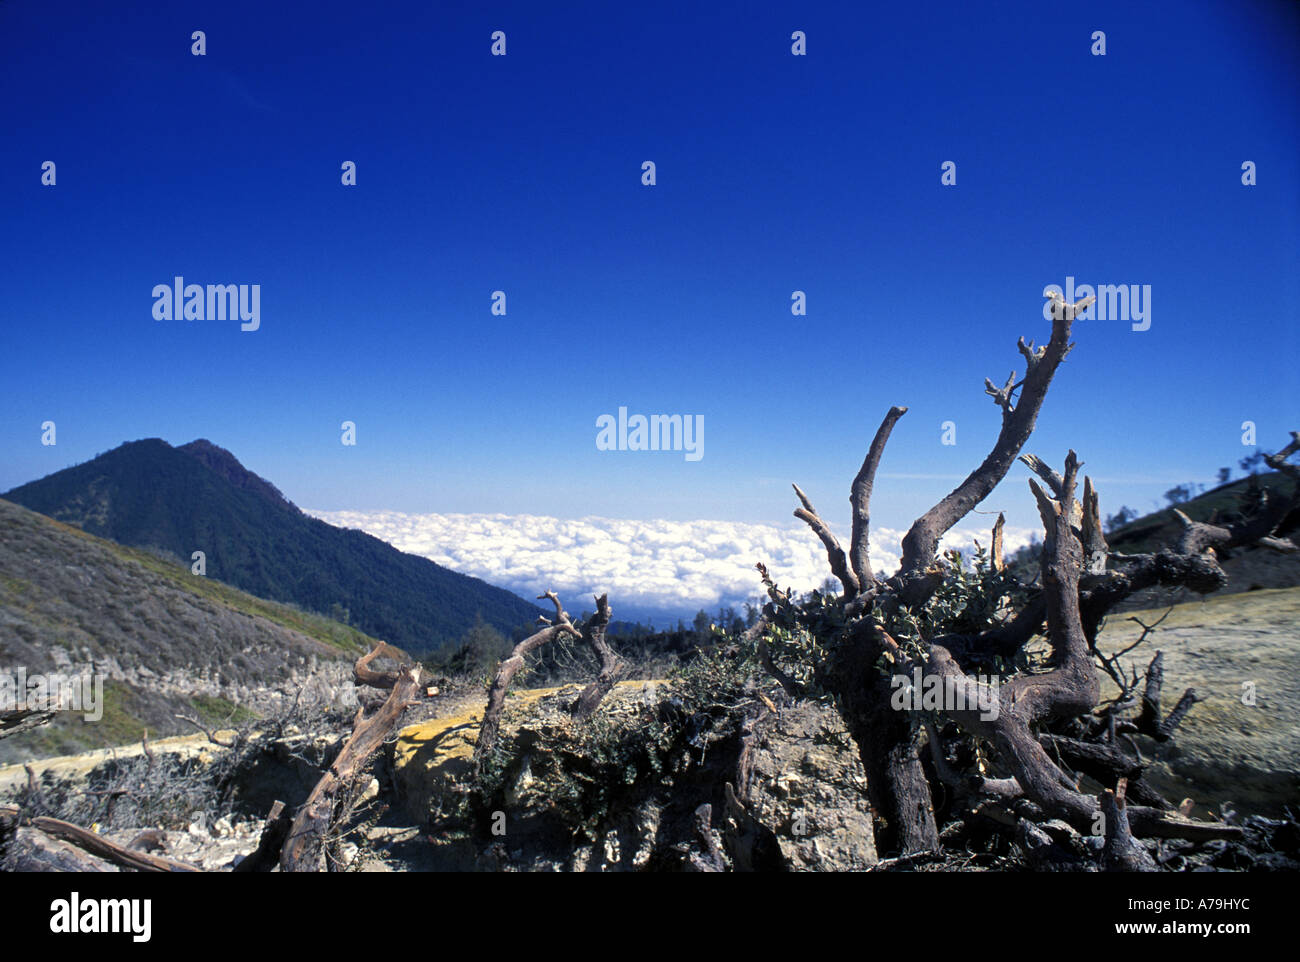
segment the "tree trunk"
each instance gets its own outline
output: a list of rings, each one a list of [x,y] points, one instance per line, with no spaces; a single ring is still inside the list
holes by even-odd
[[[830,665],[822,684],[837,695],[841,714],[855,742],[866,772],[868,796],[874,812],[876,848],[882,858],[891,855],[907,856],[938,849],[939,842],[929,781],[919,758],[917,733],[909,713],[892,709],[889,677],[876,667],[885,647],[870,635],[868,626],[860,622]]]

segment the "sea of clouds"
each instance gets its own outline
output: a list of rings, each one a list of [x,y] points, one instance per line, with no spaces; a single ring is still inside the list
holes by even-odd
[[[593,595],[608,592],[617,619],[664,622],[725,605],[737,608],[763,594],[754,563],[763,562],[779,586],[804,591],[819,586],[829,575],[825,551],[817,537],[803,523],[762,524],[716,521],[623,520],[594,517],[571,519],[532,515],[474,514],[416,514],[385,511],[307,511],[331,525],[362,530],[403,550],[531,598],[554,589],[571,612],[581,612]],[[876,574],[891,574],[898,568],[903,530],[880,528],[872,531],[871,558]],[[964,525],[946,534],[941,547],[970,550],[976,538],[987,548],[991,531]],[[1030,541],[1031,528],[1006,528],[1005,549],[1008,554]],[[836,531],[843,545],[849,544],[848,531]]]

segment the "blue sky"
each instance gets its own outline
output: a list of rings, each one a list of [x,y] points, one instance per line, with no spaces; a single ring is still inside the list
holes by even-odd
[[[1242,456],[1241,422],[1255,421],[1263,447],[1280,448],[1297,422],[1300,272],[1300,5],[1285,3],[719,4],[505,4],[313,5],[310,13],[261,3],[105,4],[0,0],[0,189],[6,295],[0,303],[0,491],[140,437],[211,438],[305,507],[327,511],[460,512],[784,523],[796,480],[836,524],[847,524],[847,486],[888,406],[909,405],[882,463],[873,517],[903,527],[985,457],[999,417],[982,384],[1019,366],[1017,336],[1047,338],[1041,291],[1046,283],[1151,284],[1151,329],[1135,333],[1126,321],[1081,320],[1028,449],[1057,464],[1072,445],[1099,481],[1104,511],[1151,506],[1173,483],[1204,481]],[[249,333],[230,321],[154,321],[151,289],[179,274],[189,282],[261,284],[261,329]],[[618,410],[704,416],[705,454],[597,451],[595,419]],[[1021,466],[983,506],[1035,524]],[[492,30],[506,31],[507,56],[490,56]],[[790,315],[792,291],[807,292],[807,317]],[[340,444],[341,421],[357,422],[357,446]],[[191,31],[206,31],[207,56],[191,56]],[[791,56],[792,31],[806,31],[808,56]],[[57,422],[57,446],[40,445],[42,421]],[[1092,31],[1106,31],[1106,56],[1090,55]],[[957,163],[957,185],[940,185],[940,164]],[[339,183],[344,160],[357,163],[357,186]],[[43,161],[57,162],[57,186],[41,185]],[[507,292],[507,316],[489,313],[496,289]],[[940,444],[943,421],[955,421],[957,445]],[[641,185],[644,160],[657,164],[657,185]],[[1257,164],[1257,186],[1240,183],[1246,160]]]

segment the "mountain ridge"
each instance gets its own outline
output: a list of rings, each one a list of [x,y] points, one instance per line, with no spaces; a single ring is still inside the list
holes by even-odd
[[[258,596],[328,615],[422,657],[458,640],[473,625],[476,615],[507,635],[535,620],[542,610],[509,591],[401,551],[364,532],[338,528],[302,513],[268,481],[247,470],[232,453],[203,438],[177,448],[158,437],[125,443],[92,459],[20,486],[0,496],[42,514],[120,544],[151,550],[189,565],[201,550],[206,575]]]

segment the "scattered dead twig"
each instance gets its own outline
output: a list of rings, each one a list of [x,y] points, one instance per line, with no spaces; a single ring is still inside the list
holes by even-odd
[[[215,732],[211,730],[196,718],[192,716],[177,714],[172,717],[189,724],[200,730],[208,739],[213,744],[225,748],[234,748],[238,740],[238,735],[235,741],[224,741],[218,738]]]
[[[289,829],[280,854],[279,864],[282,871],[316,871],[320,868],[326,842],[336,815],[335,807],[341,789],[352,781],[373,754],[387,739],[391,730],[408,707],[419,699],[423,690],[420,668],[407,663],[397,672],[368,675],[383,684],[393,682],[389,696],[373,714],[365,717],[363,708],[357,711],[352,732],[333,763],[298,810]],[[382,643],[357,662],[363,670],[385,647],[390,654],[396,650]]]

